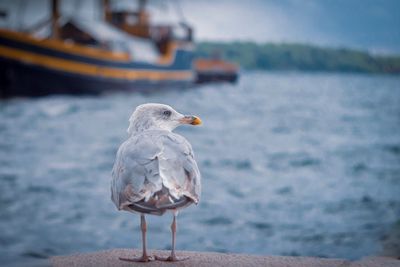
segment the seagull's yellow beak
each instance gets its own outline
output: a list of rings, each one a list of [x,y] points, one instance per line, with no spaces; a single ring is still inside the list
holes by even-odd
[[[182,124],[201,125],[200,124],[202,123],[201,119],[195,116],[194,116],[189,115],[185,116],[181,119],[178,121]]]

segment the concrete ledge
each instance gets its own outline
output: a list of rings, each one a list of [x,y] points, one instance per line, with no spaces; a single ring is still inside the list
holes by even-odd
[[[84,267],[96,266],[100,267],[107,266],[165,266],[219,266],[223,267],[232,266],[254,266],[283,267],[371,267],[400,267],[400,260],[384,257],[370,257],[354,262],[342,259],[333,259],[306,257],[267,256],[250,255],[242,254],[234,254],[207,252],[200,252],[178,251],[176,255],[180,256],[189,257],[189,259],[179,262],[170,263],[166,262],[154,261],[147,263],[138,263],[126,262],[119,260],[119,257],[127,257],[140,256],[141,251],[129,249],[116,249],[84,254],[78,254],[67,256],[57,256],[50,259],[52,266],[59,267],[71,266],[75,267],[86,266]],[[162,251],[150,250],[149,255],[168,256],[170,251]]]

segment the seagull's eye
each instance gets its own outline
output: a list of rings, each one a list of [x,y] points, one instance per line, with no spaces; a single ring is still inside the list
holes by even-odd
[[[163,113],[164,116],[169,117],[171,115],[171,111],[169,110],[165,110]]]

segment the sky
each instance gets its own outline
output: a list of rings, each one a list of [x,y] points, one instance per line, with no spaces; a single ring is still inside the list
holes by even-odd
[[[400,53],[400,0],[263,0],[234,1],[230,0],[207,0],[199,1],[181,0],[181,6],[188,21],[195,25],[198,39],[219,40],[250,40],[260,42],[296,42],[316,44],[327,46],[344,46],[364,49],[374,52],[388,53],[393,52]]]
[[[245,41],[266,42],[305,43],[334,47],[347,47],[365,50],[375,53],[400,53],[400,0],[149,0],[149,7],[154,22],[177,22],[181,17],[181,12],[188,23],[194,27],[196,40],[234,41],[239,40]],[[93,7],[99,7],[98,0],[87,0],[83,3],[78,0],[63,1],[63,14],[72,14],[76,16],[95,18],[96,14]],[[30,0],[25,7],[27,16],[38,18],[41,17],[39,7],[47,0]],[[14,11],[21,7],[21,0],[0,0],[0,9],[10,5]],[[126,7],[134,7],[135,1],[131,0],[111,0],[115,8]],[[17,17],[13,16],[14,26]]]

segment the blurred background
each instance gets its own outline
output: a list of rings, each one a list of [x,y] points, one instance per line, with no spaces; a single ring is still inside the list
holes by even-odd
[[[397,0],[279,1],[192,1],[186,0],[154,1],[28,1],[0,1],[0,257],[2,264],[13,266],[30,265],[52,256],[124,247],[141,249],[139,217],[125,212],[118,212],[110,199],[110,176],[117,148],[127,137],[128,118],[137,105],[149,102],[167,103],[182,113],[198,115],[203,121],[203,127],[182,127],[176,130],[191,142],[202,174],[203,191],[201,203],[182,211],[178,219],[177,248],[181,250],[213,251],[257,254],[329,257],[356,259],[370,255],[400,256],[400,4]],[[153,249],[170,249],[170,216],[148,216],[148,246]]]

